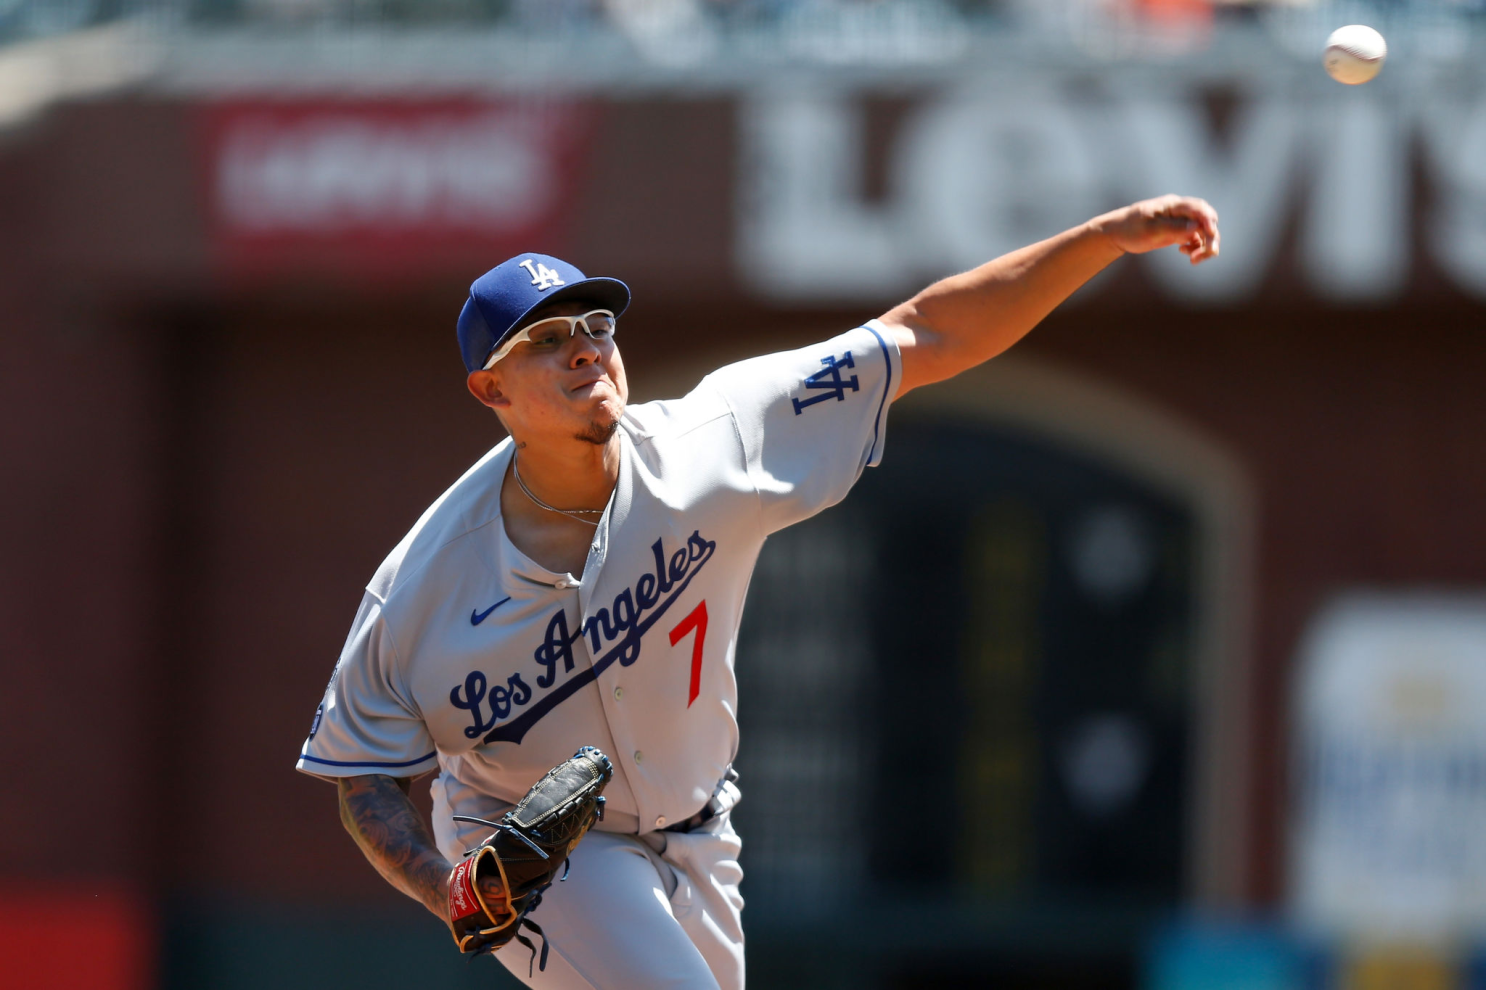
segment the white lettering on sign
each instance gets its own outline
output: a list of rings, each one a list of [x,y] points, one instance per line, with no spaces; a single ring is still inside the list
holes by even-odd
[[[1440,267],[1467,291],[1486,298],[1486,98],[1480,98],[1472,105],[1453,100],[1432,104],[1423,115],[1425,147],[1438,186],[1430,218],[1430,241]]]
[[[329,111],[293,119],[251,114],[233,122],[222,139],[216,164],[215,191],[218,211],[229,226],[248,234],[276,233],[328,234],[368,228],[395,231],[428,227],[484,230],[516,228],[542,214],[557,194],[542,133],[504,114],[431,114],[422,120]]]
[[[743,276],[761,295],[792,301],[899,298],[937,277],[964,270],[1127,201],[1172,191],[1205,197],[1219,209],[1225,230],[1221,261],[1194,269],[1175,251],[1155,252],[1140,259],[1160,292],[1196,304],[1230,304],[1254,296],[1274,270],[1293,231],[1301,279],[1314,294],[1339,301],[1382,302],[1402,293],[1413,268],[1412,244],[1422,243],[1445,274],[1467,292],[1486,297],[1486,99],[1415,104],[1387,90],[1301,96],[1279,91],[1246,93],[1219,132],[1198,88],[1105,89],[1071,96],[1048,81],[969,86],[931,96],[910,113],[887,147],[887,188],[880,202],[862,196],[866,154],[862,103],[855,93],[797,88],[760,90],[743,106],[736,258]],[[1420,140],[1435,192],[1425,238],[1414,238],[1411,155]]]
[[[1365,301],[1392,298],[1402,290],[1409,274],[1409,144],[1397,113],[1376,102],[1349,100],[1306,123],[1312,137],[1310,198],[1301,229],[1301,258],[1311,286],[1322,296],[1339,300]]]
[[[905,269],[891,240],[892,227],[885,211],[861,202],[862,159],[861,114],[835,98],[791,91],[763,95],[742,108],[745,153],[739,189],[739,259],[748,277],[767,294],[782,299],[851,299],[912,283],[913,265]]]
[[[950,272],[968,267],[967,258],[989,259],[1045,237],[1101,213],[1103,201],[1099,163],[1086,152],[1082,115],[1074,107],[1033,88],[1009,98],[991,99],[980,89],[955,94],[926,108],[905,130],[900,145],[897,170],[906,203],[914,205],[901,216],[903,232],[924,251],[934,268]]]

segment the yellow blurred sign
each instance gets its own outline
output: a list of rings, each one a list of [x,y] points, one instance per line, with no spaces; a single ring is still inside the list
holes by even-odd
[[[1463,985],[1455,959],[1424,949],[1387,948],[1366,950],[1345,960],[1340,967],[1336,984],[1338,990],[1461,990]]]

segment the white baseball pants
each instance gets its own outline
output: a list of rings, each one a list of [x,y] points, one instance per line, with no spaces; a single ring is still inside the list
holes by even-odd
[[[738,860],[741,843],[726,814],[689,833],[655,832],[642,836],[590,831],[573,855],[568,880],[553,883],[530,918],[544,930],[550,946],[546,970],[528,970],[529,951],[514,941],[496,953],[496,958],[527,985],[538,990],[744,990],[744,962],[739,885],[742,875]],[[540,938],[523,929],[540,951]]]

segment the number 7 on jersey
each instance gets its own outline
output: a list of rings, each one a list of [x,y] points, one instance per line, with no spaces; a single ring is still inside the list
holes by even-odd
[[[687,706],[689,708],[699,695],[701,669],[708,618],[705,599],[692,612],[670,631],[669,636],[673,648],[682,639],[694,630],[696,634],[693,644],[689,691]]]

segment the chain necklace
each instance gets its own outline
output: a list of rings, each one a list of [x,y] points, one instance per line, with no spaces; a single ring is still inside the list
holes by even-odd
[[[568,510],[555,507],[550,505],[539,498],[529,489],[520,475],[516,457],[513,452],[512,470],[518,485],[528,498],[540,507],[548,511],[564,515],[586,525],[595,527],[599,526],[599,521],[586,519],[581,514],[597,515],[602,516],[606,509],[576,509]]]

